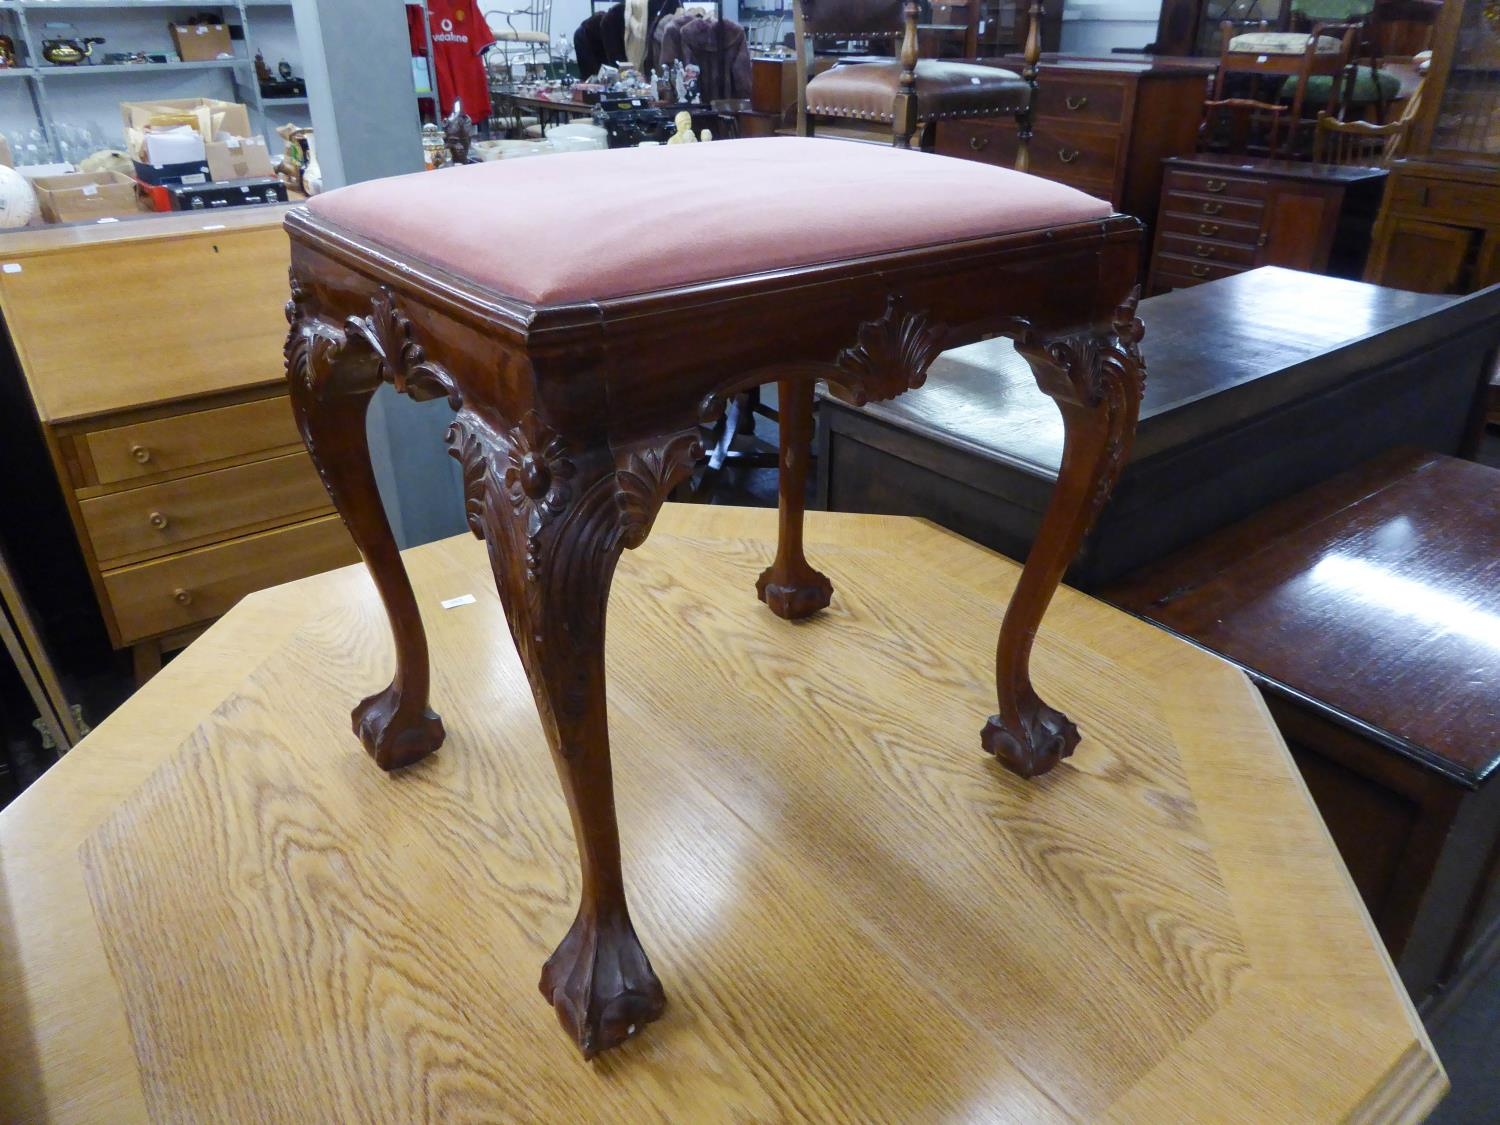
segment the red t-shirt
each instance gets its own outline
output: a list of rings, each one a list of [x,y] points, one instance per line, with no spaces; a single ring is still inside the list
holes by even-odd
[[[428,5],[438,97],[444,118],[451,113],[456,100],[461,102],[463,110],[473,121],[480,122],[490,117],[491,103],[482,52],[495,41],[484,17],[475,11],[466,0],[428,0]]]

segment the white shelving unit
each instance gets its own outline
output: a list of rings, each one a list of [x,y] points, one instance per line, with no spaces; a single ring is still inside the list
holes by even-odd
[[[265,134],[273,153],[281,147],[274,128],[284,123],[310,124],[307,98],[261,98],[254,67],[255,52],[260,49],[273,73],[281,60],[291,61],[296,73],[303,73],[290,0],[237,0],[231,3],[205,4],[181,0],[0,0],[0,32],[14,41],[20,66],[0,69],[0,132],[35,139],[41,159],[62,160],[61,133],[68,126],[89,129],[111,148],[124,145],[118,107],[121,101],[207,97],[241,102],[249,106],[254,130]],[[45,39],[103,36],[107,42],[95,48],[96,56],[120,50],[175,55],[167,27],[204,11],[218,12],[229,27],[236,58],[211,61],[57,66],[44,62],[41,51]]]

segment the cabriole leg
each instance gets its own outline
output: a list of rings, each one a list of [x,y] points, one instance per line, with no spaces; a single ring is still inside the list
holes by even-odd
[[[803,534],[806,488],[812,436],[813,383],[806,379],[782,379],[778,383],[780,442],[779,465],[779,535],[776,561],[759,576],[756,587],[758,596],[777,616],[790,620],[808,617],[829,605],[833,587],[827,577],[810,566],[804,555]]]
[[[297,424],[329,495],[364,559],[386,610],[395,641],[396,667],[391,685],[360,702],[352,712],[353,729],[381,769],[392,770],[410,765],[438,749],[445,736],[440,718],[429,707],[429,658],[425,634],[414,594],[384,509],[370,460],[365,421],[368,405],[381,380],[379,358],[357,341],[352,347],[345,333],[308,314],[294,313],[286,352],[290,397]]]
[[[1118,310],[1111,325],[1060,339],[1040,339],[1028,333],[1016,342],[1018,351],[1028,360],[1042,389],[1057,402],[1065,423],[1064,451],[1056,488],[1002,623],[997,649],[998,713],[990,718],[982,733],[982,745],[1012,771],[1026,778],[1045,773],[1074,751],[1080,737],[1076,727],[1067,717],[1041,700],[1030,681],[1029,658],[1040,622],[1067,568],[1107,500],[1129,455],[1144,387],[1146,371],[1137,348],[1144,328],[1134,314],[1138,291]]]
[[[577,448],[532,412],[508,429],[464,411],[449,432],[453,451],[463,465],[470,524],[485,539],[512,634],[528,676],[570,812],[581,865],[581,902],[572,926],[543,969],[539,987],[587,1058],[620,1043],[663,1012],[665,995],[633,928],[626,903],[612,781],[605,688],[605,621],[609,587],[621,550],[643,542],[664,496],[689,473],[699,452],[696,432],[677,435],[617,458],[610,450]]]

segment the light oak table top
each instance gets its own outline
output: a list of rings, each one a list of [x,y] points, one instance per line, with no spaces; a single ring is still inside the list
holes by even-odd
[[[381,775],[349,732],[348,707],[390,675],[387,626],[365,573],[353,567],[249,596],[0,816],[0,1117],[68,1122],[643,1121],[1418,1121],[1447,1088],[1441,1069],[1282,743],[1250,684],[1228,665],[1102,604],[1064,590],[1042,630],[1034,665],[1039,686],[1084,729],[1077,755],[1037,782],[1017,780],[979,750],[996,627],[1019,568],[930,525],[897,518],[809,514],[809,553],[837,586],[831,610],[800,626],[777,620],[754,600],[752,579],[774,554],[775,512],[668,506],[644,548],[626,554],[615,581],[608,649],[616,784],[634,918],[670,996],[664,1019],[592,1064],[583,1062],[536,991],[537,968],[570,922],[578,877],[566,811],[479,542],[459,538],[407,552],[432,644],[435,704],[448,726],[443,750],[400,776]]]

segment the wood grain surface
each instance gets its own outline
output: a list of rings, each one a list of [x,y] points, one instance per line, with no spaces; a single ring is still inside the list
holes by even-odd
[[[671,999],[651,1033],[585,1064],[536,993],[535,968],[568,925],[578,889],[568,818],[479,543],[456,539],[406,553],[432,645],[434,701],[449,729],[441,752],[395,777],[375,771],[348,730],[345,702],[389,675],[389,634],[366,574],[350,568],[248,597],[0,817],[0,1088],[16,1093],[0,1117],[30,1121],[455,1121],[1418,1120],[1446,1088],[1440,1069],[1280,741],[1247,681],[1225,664],[1071,590],[1061,593],[1036,646],[1036,679],[1089,735],[1076,755],[1040,781],[1020,782],[979,750],[972,716],[987,704],[989,652],[1017,567],[916,520],[810,513],[808,553],[839,591],[825,616],[791,625],[756,603],[751,584],[774,554],[776,513],[667,506],[648,545],[625,556],[614,585],[609,651],[615,775],[633,915]],[[475,603],[444,611],[438,601],[471,592]]]

